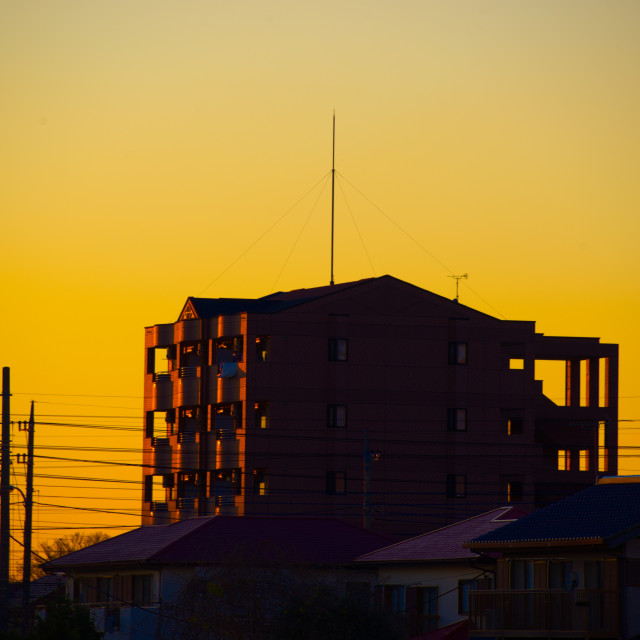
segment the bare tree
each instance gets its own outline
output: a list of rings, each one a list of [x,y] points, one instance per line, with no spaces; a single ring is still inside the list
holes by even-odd
[[[103,532],[99,531],[86,534],[78,531],[69,535],[60,537],[53,540],[40,543],[38,550],[32,552],[32,561],[31,580],[36,579],[46,574],[39,565],[45,561],[49,561],[55,559],[73,552],[96,544],[109,538],[110,536]]]

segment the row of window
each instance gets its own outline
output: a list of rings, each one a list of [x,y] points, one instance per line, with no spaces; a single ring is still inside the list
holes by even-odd
[[[163,502],[167,500],[195,498],[200,495],[197,472],[159,475],[149,475],[145,477],[145,502]],[[209,496],[227,494],[231,496],[242,494],[242,470],[237,468],[209,470]],[[325,493],[329,495],[347,495],[347,473],[343,471],[327,471],[325,479]],[[467,498],[467,478],[465,474],[449,474],[446,478],[446,498]],[[252,486],[251,492],[255,495],[268,495],[268,468],[256,468],[251,472]],[[518,502],[523,500],[523,481],[508,480],[505,487],[506,498],[508,502]]]
[[[209,364],[224,362],[242,362],[244,358],[243,336],[233,336],[231,337],[222,337],[212,341],[211,356]],[[160,348],[149,348],[147,358],[147,373],[158,373],[161,368],[163,372],[177,369],[178,345],[173,344],[167,348],[165,358],[158,358],[156,352]],[[201,363],[202,348],[201,343],[183,343],[179,345],[180,351],[180,367],[196,366]],[[349,357],[348,338],[328,338],[328,360],[332,362],[347,362]],[[468,344],[464,342],[453,341],[448,343],[448,363],[455,365],[467,365]],[[257,362],[267,362],[270,358],[270,336],[258,336],[255,340],[255,356]]]
[[[230,429],[234,431],[242,428],[243,420],[243,410],[241,402],[212,405],[210,422],[212,430],[222,431]],[[183,430],[191,430],[195,431],[200,429],[200,409],[196,407],[183,407],[177,410],[173,409],[166,411],[163,424],[167,436]],[[328,404],[327,409],[326,425],[330,428],[347,428],[347,404]],[[468,413],[466,408],[454,407],[447,409],[447,430],[455,432],[463,432],[467,430],[467,419]],[[270,403],[266,401],[254,402],[254,428],[259,429],[266,429],[269,425]],[[519,416],[504,416],[504,421],[507,435],[520,435],[523,431],[523,418]],[[158,412],[148,411],[146,415],[146,437],[153,437],[158,428],[156,425]],[[176,430],[176,421],[179,426]]]

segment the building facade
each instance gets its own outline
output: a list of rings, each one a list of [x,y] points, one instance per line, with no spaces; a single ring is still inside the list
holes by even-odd
[[[617,345],[600,343],[597,338],[548,337],[536,332],[534,322],[503,321],[389,276],[355,282],[274,294],[257,299],[188,299],[176,322],[146,328],[143,524],[166,523],[198,515],[330,515],[400,537],[419,534],[508,503],[528,509],[543,506],[593,483],[599,473],[617,473]],[[561,398],[545,392],[536,372],[542,362],[562,366]]]

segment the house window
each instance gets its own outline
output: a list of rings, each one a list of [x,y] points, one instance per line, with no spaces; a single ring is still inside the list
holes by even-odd
[[[449,364],[460,365],[467,365],[467,342],[449,342],[448,358]]]
[[[466,497],[466,475],[462,474],[449,474],[447,477],[447,498],[462,498]]]
[[[548,563],[548,571],[547,584],[549,589],[567,589],[571,586],[568,583],[570,575],[570,563],[565,561],[557,560],[550,560]]]
[[[256,362],[267,362],[269,358],[270,348],[270,336],[257,336],[255,340],[256,350]]]
[[[146,605],[152,603],[152,588],[153,578],[152,574],[137,574],[132,576],[132,591],[133,603],[137,605]]]
[[[255,427],[258,429],[266,429],[269,424],[269,402],[255,402],[254,409]]]
[[[520,358],[510,358],[509,361],[509,369],[516,370],[520,370],[524,369],[524,359]]]
[[[384,610],[390,613],[404,613],[405,607],[405,589],[404,585],[384,585],[383,604]]]
[[[534,562],[530,560],[512,560],[509,562],[510,576],[510,589],[533,589],[534,585]]]
[[[589,449],[579,450],[579,471],[589,471]]]
[[[523,499],[523,481],[507,481],[507,502],[521,502]]]
[[[347,407],[343,404],[330,404],[327,408],[327,426],[330,428],[346,428],[347,424]]]
[[[243,336],[235,336],[231,337],[222,337],[215,340],[215,361],[218,363],[239,362],[243,362]]]
[[[253,491],[254,495],[258,495],[263,496],[267,495],[268,486],[267,482],[268,474],[266,468],[257,468],[253,470]]]
[[[405,612],[409,621],[412,635],[421,635],[438,628],[438,587],[417,587],[415,588],[407,588],[405,598]]]
[[[97,602],[103,602],[108,603],[112,601],[113,595],[113,577],[98,577],[97,582]]]
[[[448,431],[467,431],[467,410],[464,408],[447,408],[447,427]]]
[[[469,592],[478,588],[478,580],[458,580],[458,614],[469,614]]]
[[[327,472],[326,477],[326,493],[330,495],[342,495],[346,494],[346,472]]]
[[[348,340],[344,338],[330,338],[328,345],[328,357],[329,361],[340,362],[348,361]]]
[[[570,450],[558,450],[558,462],[557,469],[560,471],[566,471],[570,470],[571,466],[571,454]]]
[[[523,418],[519,417],[507,417],[507,435],[521,435],[523,432]]]

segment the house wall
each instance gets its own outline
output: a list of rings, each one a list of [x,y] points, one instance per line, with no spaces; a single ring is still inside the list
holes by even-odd
[[[469,580],[483,576],[491,576],[492,567],[484,567],[479,563],[473,567],[466,563],[447,563],[431,564],[427,566],[416,563],[406,566],[399,565],[380,568],[378,572],[378,584],[383,586],[400,585],[407,587],[438,587],[438,626],[441,627],[465,619],[467,615],[459,613],[459,582],[463,580]],[[488,572],[483,574],[482,568],[486,568]]]
[[[379,280],[274,314],[246,313],[202,319],[193,318],[146,328],[145,410],[143,524],[162,523],[193,516],[219,513],[252,514],[330,514],[360,525],[366,520],[374,530],[401,537],[418,534],[465,518],[509,501],[527,508],[537,507],[592,484],[598,472],[598,424],[605,421],[610,474],[616,472],[617,348],[594,339],[548,338],[535,333],[534,323],[500,321],[398,281]],[[535,380],[535,363],[539,358],[567,363],[568,406],[559,406],[542,394],[542,382]],[[235,359],[232,350],[219,350],[220,339],[236,337],[243,346],[232,377],[218,377],[219,362]],[[576,394],[581,385],[579,362],[598,362],[588,369],[591,393],[585,407]],[[599,407],[601,362],[609,361],[607,408]],[[329,360],[330,340],[348,340],[346,361]],[[329,414],[338,406],[347,424],[328,427]],[[569,450],[569,469],[558,469],[558,451]],[[266,337],[267,358],[263,362],[255,344]],[[464,362],[454,363],[457,344],[466,348]],[[267,409],[266,428],[255,418],[260,406]],[[167,350],[171,356],[165,373],[157,368]],[[589,465],[580,469],[579,451],[588,451]],[[457,410],[465,411],[466,420],[451,419]],[[514,359],[522,360],[522,369],[510,368]],[[365,450],[376,453],[366,466]],[[232,405],[233,416],[220,415]]]

